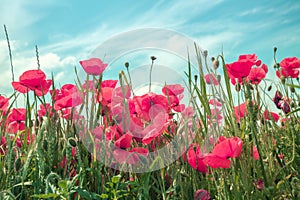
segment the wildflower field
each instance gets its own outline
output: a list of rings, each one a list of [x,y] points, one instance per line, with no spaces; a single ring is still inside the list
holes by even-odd
[[[15,92],[9,96],[0,95],[0,199],[157,199],[290,199],[300,199],[300,193],[300,109],[299,78],[300,60],[296,57],[278,58],[274,47],[274,66],[268,66],[255,54],[237,55],[237,60],[232,63],[226,63],[226,55],[218,55],[213,58],[196,46],[195,50],[197,55],[197,73],[193,72],[189,61],[182,68],[186,76],[186,85],[165,83],[159,92],[153,92],[151,70],[156,67],[156,56],[148,57],[150,76],[144,79],[150,88],[141,95],[136,94],[132,86],[131,65],[124,59],[124,69],[118,73],[116,80],[104,79],[108,63],[99,58],[89,58],[78,62],[78,66],[83,68],[86,76],[82,81],[77,72],[79,68],[74,69],[75,82],[59,86],[51,76],[45,74],[40,66],[26,71],[10,84]],[[273,80],[266,80],[266,74],[275,72]]]

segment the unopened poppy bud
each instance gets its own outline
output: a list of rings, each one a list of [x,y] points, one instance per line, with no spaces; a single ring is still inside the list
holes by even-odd
[[[280,64],[279,63],[275,63],[274,66],[275,69],[279,69],[280,68]]]
[[[195,83],[197,83],[198,76],[196,74],[194,77]]]
[[[274,53],[276,53],[277,49],[277,47],[274,47]]]
[[[239,92],[241,90],[241,86],[238,82],[235,86],[236,91]]]
[[[205,50],[203,52],[204,57],[206,58],[208,56],[208,52],[209,51]]]
[[[157,58],[154,56],[152,56],[150,57],[152,61],[156,60]]]
[[[267,89],[269,92],[272,88],[272,85],[270,85]]]
[[[128,68],[129,67],[129,63],[127,62],[125,62],[125,67]]]
[[[292,86],[290,86],[290,91],[293,93],[295,93],[295,88]]]
[[[218,74],[217,76],[217,80],[220,84],[221,80],[221,75]]]
[[[285,84],[285,77],[283,76],[281,76],[280,79],[283,84]]]
[[[213,62],[213,66],[215,70],[218,69],[219,65],[219,61],[218,60],[214,60]]]
[[[215,59],[213,56],[211,59],[212,63]]]

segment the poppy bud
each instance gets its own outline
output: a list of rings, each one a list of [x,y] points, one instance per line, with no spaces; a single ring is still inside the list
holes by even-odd
[[[270,85],[267,90],[270,91],[272,89],[272,85]]]
[[[206,50],[203,51],[203,56],[206,58],[208,55],[208,51]]]
[[[129,63],[127,62],[125,62],[125,67],[128,68],[129,67]]]
[[[239,92],[241,90],[241,86],[238,82],[235,86],[236,91]]]
[[[221,80],[221,75],[217,75],[217,80],[220,84]]]
[[[196,74],[194,77],[195,83],[197,83],[198,76]]]
[[[283,76],[281,76],[280,79],[283,84],[285,84],[285,77]]]
[[[274,47],[274,53],[276,53],[277,49],[277,47]]]
[[[218,60],[214,60],[213,62],[213,66],[215,70],[218,69],[219,65],[219,61]]]
[[[213,58],[212,56],[211,61],[214,62],[215,60],[214,56]]]
[[[290,90],[292,93],[295,93],[295,88],[292,86],[291,85]]]
[[[150,57],[152,61],[156,60],[157,58],[154,56],[152,56]]]

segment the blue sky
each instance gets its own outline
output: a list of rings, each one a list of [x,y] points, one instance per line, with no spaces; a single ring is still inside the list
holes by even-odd
[[[6,24],[8,29],[13,52],[13,58],[16,80],[24,70],[36,68],[35,45],[39,47],[41,67],[49,77],[52,71],[57,82],[63,83],[74,80],[73,74],[75,65],[79,68],[79,61],[87,58],[94,49],[114,35],[139,28],[161,28],[176,31],[185,35],[198,43],[202,49],[208,49],[210,56],[216,56],[223,51],[227,62],[232,62],[237,59],[238,55],[248,53],[256,53],[261,60],[271,68],[273,63],[272,59],[274,46],[278,47],[278,60],[293,56],[300,57],[300,14],[300,1],[258,0],[247,1],[229,0],[218,0],[212,1],[206,0],[172,1],[149,1],[125,0],[121,1],[113,0],[108,1],[92,0],[83,1],[71,0],[60,1],[56,0],[45,0],[41,1],[29,0],[1,0],[0,9],[0,25]],[[0,31],[0,64],[1,68],[0,81],[0,93],[8,93],[13,92],[10,83],[11,78],[9,61],[4,31]]]

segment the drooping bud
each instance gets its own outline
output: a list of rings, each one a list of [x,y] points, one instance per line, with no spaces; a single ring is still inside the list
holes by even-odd
[[[214,60],[213,63],[213,67],[215,70],[218,69],[219,65],[219,61],[218,60]]]
[[[274,47],[274,53],[278,52],[277,51],[277,47]]]
[[[128,68],[129,67],[129,63],[127,62],[125,62],[125,67]]]

